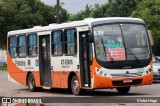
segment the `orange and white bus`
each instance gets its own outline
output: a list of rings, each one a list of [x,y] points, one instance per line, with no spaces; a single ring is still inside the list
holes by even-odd
[[[153,75],[152,68],[152,53],[151,48],[150,37],[144,22],[143,20],[135,18],[124,18],[117,17],[113,18],[89,18],[81,21],[77,21],[59,24],[51,24],[47,26],[37,26],[29,29],[17,30],[8,32],[7,55],[8,73],[8,77],[9,81],[15,82],[19,83],[28,87],[30,91],[35,91],[38,87],[59,88],[70,88],[75,95],[79,95],[83,90],[87,89],[116,88],[119,93],[122,94],[128,93],[131,87],[133,87],[152,84],[152,79]]]

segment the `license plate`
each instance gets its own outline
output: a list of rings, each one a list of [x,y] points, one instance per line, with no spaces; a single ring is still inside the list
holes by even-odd
[[[123,83],[132,83],[132,80],[130,79],[125,79],[127,80],[123,80]]]

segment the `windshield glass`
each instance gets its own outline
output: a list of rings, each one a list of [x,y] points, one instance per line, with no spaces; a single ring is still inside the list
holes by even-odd
[[[110,25],[103,25],[94,27],[93,29],[95,44],[96,56],[98,60],[103,61],[116,61],[133,60],[141,60],[148,59],[149,57],[150,52],[148,42],[146,30],[144,26],[143,25],[135,24],[112,24]]]

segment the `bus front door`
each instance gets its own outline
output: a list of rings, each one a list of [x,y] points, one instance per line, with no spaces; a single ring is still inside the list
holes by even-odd
[[[39,39],[39,60],[40,58],[39,63],[40,61],[39,65],[40,67],[39,66],[40,70],[40,78],[41,86],[45,86],[49,87],[53,86],[50,84],[52,84],[51,79],[51,69],[50,54],[50,35],[43,35],[45,36],[40,36]]]
[[[81,81],[82,87],[90,87],[91,85],[90,69],[90,64],[89,53],[90,55],[89,50],[89,45],[87,36],[88,32],[89,31],[84,31],[86,32],[80,32],[79,35],[80,35],[79,38],[79,52],[80,66],[80,71]]]

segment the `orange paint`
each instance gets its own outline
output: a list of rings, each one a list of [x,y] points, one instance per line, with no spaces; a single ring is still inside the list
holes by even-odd
[[[69,79],[68,80],[69,74],[72,72],[68,72],[66,71],[67,72],[62,71],[52,71],[52,87],[55,88],[68,88],[68,81]],[[77,76],[81,84],[80,78],[80,75],[78,71],[73,71]]]
[[[34,76],[37,88],[38,87],[40,87],[41,86],[40,81],[40,75],[39,71],[34,71],[36,72],[32,72]]]
[[[96,73],[95,67],[100,68],[102,67],[97,63],[97,62],[95,58],[93,58],[93,63],[91,67],[90,66],[91,72],[91,77],[95,76],[94,77],[94,84],[93,88],[95,89],[96,88],[115,88],[120,86],[114,86],[112,85],[112,81],[119,81],[127,79],[125,78],[113,78],[98,76]],[[137,85],[127,85],[130,86],[137,86],[148,85],[152,84],[153,74],[153,72],[150,73],[141,77],[134,78],[130,78],[131,80],[142,79],[143,79],[141,84]],[[152,65],[152,61],[151,60],[150,65]]]
[[[53,72],[52,70],[52,87],[55,88],[60,88],[60,73],[58,72]]]
[[[153,76],[153,72],[152,72],[148,74],[143,77],[142,85],[147,85],[152,84]]]
[[[114,86],[112,85],[112,81],[119,81],[127,79],[128,78],[108,78],[102,77],[95,75],[94,79],[95,77],[94,81],[95,83],[94,84],[94,88],[115,88],[120,86]],[[134,80],[138,79],[142,79],[142,83],[141,84],[133,85],[127,85],[130,86],[137,86],[148,85],[152,84],[153,73],[149,73],[151,74],[148,74],[142,77],[134,78],[130,78],[128,79]]]
[[[32,103],[17,103],[19,104],[15,104],[15,106],[30,106],[31,105],[32,106],[34,104]],[[39,103],[35,103],[34,106],[41,106],[41,104]]]
[[[94,75],[94,81],[93,88],[114,88],[118,86],[112,86],[112,81],[117,81],[126,79],[124,78],[110,78],[99,76],[96,73],[95,67],[100,68],[102,67],[97,63],[97,62],[95,58],[93,58],[93,63],[91,67],[90,65],[90,74],[92,79]],[[8,72],[11,77],[19,83],[23,85],[26,85],[26,82],[28,71],[24,71],[17,67],[14,63],[12,59],[8,53],[7,52],[8,66]],[[51,71],[52,83],[52,87],[55,88],[68,88],[68,79],[70,72],[65,72],[61,70],[62,71]],[[136,78],[131,78],[132,80],[139,79],[143,79],[141,84],[137,85],[130,85],[133,86],[138,86],[152,84],[153,72],[142,77]],[[39,71],[33,71],[34,79],[35,77],[36,86],[39,87],[41,86],[40,81],[40,75]],[[78,71],[74,71],[77,76],[80,83],[80,87],[82,88],[80,74]],[[153,62],[150,62],[150,66],[152,63]]]
[[[26,86],[27,85],[26,83],[27,75],[29,71],[24,71],[17,67],[14,63],[12,59],[9,54],[7,54],[8,64],[8,72],[11,77],[16,81],[21,84]],[[68,80],[69,74],[70,72],[57,71],[57,72],[52,71],[51,73],[52,81],[52,87],[57,88],[68,88]],[[41,86],[40,81],[40,75],[39,71],[32,71],[33,75],[35,79],[36,85],[36,87],[40,87]],[[75,71],[75,72],[77,75],[80,82],[80,76],[79,72]]]
[[[67,78],[68,80],[68,74],[70,73],[65,72],[61,71],[63,72],[60,72],[60,84],[61,86],[59,87],[63,88],[67,88],[68,87],[68,83],[67,85],[68,81]]]
[[[27,75],[27,73],[30,71],[24,71],[17,67],[14,63],[12,59],[8,53],[7,54],[8,59],[7,57],[8,70],[8,74],[17,82],[21,84],[26,86],[26,81],[27,77],[26,79]],[[39,71],[34,71],[32,72],[35,79],[36,85],[38,87],[40,87],[40,80]]]

